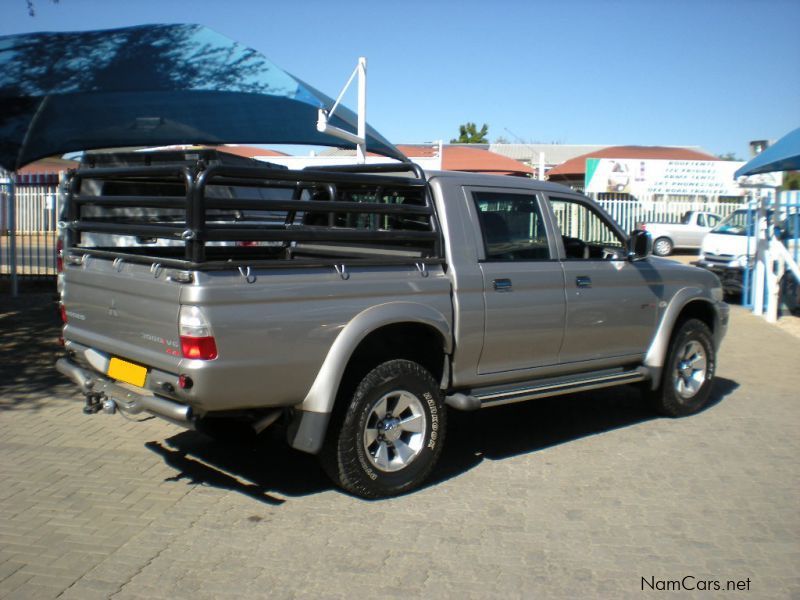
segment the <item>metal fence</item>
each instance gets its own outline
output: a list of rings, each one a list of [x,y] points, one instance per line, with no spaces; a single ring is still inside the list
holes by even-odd
[[[783,309],[796,313],[800,310],[800,191],[783,191],[776,196],[770,192],[760,201],[756,200],[748,203],[747,226],[747,254],[753,257],[743,274],[743,304],[758,314],[766,314],[768,320],[775,320]]]
[[[58,173],[20,175],[14,183],[10,178],[0,178],[0,279],[12,278],[12,272],[19,280],[43,279],[55,277],[56,273],[57,224],[61,201],[60,182],[62,175]],[[16,271],[11,267],[16,263]]]
[[[681,217],[688,211],[705,211],[714,213],[724,218],[736,210],[747,207],[746,199],[729,197],[715,198],[702,197],[697,199],[682,197],[678,199],[665,199],[660,196],[651,196],[632,199],[627,194],[620,197],[614,197],[609,194],[601,194],[596,200],[615,220],[627,233],[635,229],[638,223],[651,222],[680,222]]]
[[[9,278],[13,259],[17,263],[17,277],[24,279],[53,277],[56,273],[56,230],[61,201],[59,182],[63,174],[52,173],[48,174],[20,176],[16,182],[15,199],[15,211],[11,210],[11,181],[0,179],[0,278]],[[627,232],[633,230],[640,222],[679,221],[684,213],[691,210],[709,211],[725,217],[737,209],[747,207],[746,200],[737,198],[689,197],[665,198],[661,196],[642,197],[634,200],[629,195],[599,194],[595,199],[620,225]],[[15,223],[10,222],[15,214]]]

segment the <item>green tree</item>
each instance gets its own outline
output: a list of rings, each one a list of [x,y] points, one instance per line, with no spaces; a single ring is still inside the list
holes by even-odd
[[[740,161],[741,159],[733,152],[728,152],[721,154],[717,155],[718,158],[725,161]]]
[[[451,143],[488,143],[488,125],[484,123],[481,129],[478,131],[476,124],[472,122],[467,122],[467,123],[459,126],[459,138],[455,139],[451,139]]]
[[[800,171],[792,171],[784,173],[783,183],[781,187],[782,190],[800,190]]]

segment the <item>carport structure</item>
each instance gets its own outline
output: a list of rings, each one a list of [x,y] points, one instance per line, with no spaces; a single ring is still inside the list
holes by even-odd
[[[200,25],[146,25],[112,30],[53,33],[35,33],[0,37],[0,168],[12,174],[5,183],[14,208],[14,172],[37,159],[86,149],[135,146],[146,147],[185,144],[257,143],[350,147],[368,150],[401,161],[408,159],[366,122],[366,61],[361,58],[351,80],[358,74],[360,110],[358,115],[323,93],[273,64],[262,54]],[[12,292],[16,293],[16,242],[11,240]],[[8,218],[12,237],[15,228],[13,208]]]

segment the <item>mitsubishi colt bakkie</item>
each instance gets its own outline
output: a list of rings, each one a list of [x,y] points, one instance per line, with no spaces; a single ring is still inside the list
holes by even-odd
[[[522,178],[422,170],[409,162],[294,170],[199,160],[134,166],[97,166],[78,169],[69,180],[63,224],[63,304],[65,353],[56,366],[85,394],[85,412],[148,413],[215,436],[232,424],[258,432],[281,425],[292,447],[317,455],[332,480],[351,493],[370,498],[397,495],[419,486],[433,469],[446,441],[449,410],[473,411],[515,402],[634,383],[658,412],[674,417],[700,411],[709,400],[718,349],[729,320],[718,277],[706,270],[651,256],[651,237],[643,230],[627,234],[594,202],[563,186]]]

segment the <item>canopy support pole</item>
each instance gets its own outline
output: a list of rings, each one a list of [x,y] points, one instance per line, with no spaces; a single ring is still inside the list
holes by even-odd
[[[756,248],[756,254],[754,268],[754,275],[753,288],[754,292],[753,313],[759,315],[763,315],[765,308],[765,287],[767,279],[768,239],[767,207],[768,197],[761,197],[759,200],[755,224]]]
[[[776,256],[774,249],[775,233],[774,228],[780,218],[780,191],[775,187],[772,202],[772,222],[767,222],[766,237],[765,268],[766,282],[766,299],[765,316],[767,321],[771,323],[777,322],[778,316],[778,308],[780,297],[780,280],[785,269],[785,264],[780,256]]]
[[[346,84],[341,91],[331,110],[318,109],[317,131],[351,142],[356,145],[357,164],[366,164],[366,57],[359,57],[357,65]],[[356,75],[358,76],[358,121],[356,134],[344,130],[329,124],[329,120],[333,115],[343,96],[351,84]]]
[[[18,278],[17,267],[16,244],[16,173],[12,172],[9,177],[9,210],[8,214],[9,236],[9,254],[11,285],[11,293],[12,297],[18,297]]]

